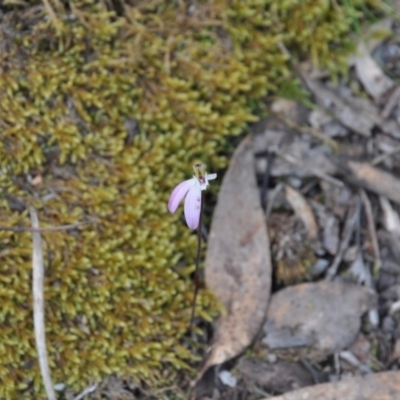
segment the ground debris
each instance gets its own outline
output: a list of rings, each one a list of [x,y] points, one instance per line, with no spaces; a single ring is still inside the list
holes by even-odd
[[[389,92],[395,85],[394,81],[387,76],[378,65],[371,55],[364,43],[360,43],[358,47],[358,53],[355,62],[355,66],[357,74],[366,91],[370,94],[377,103],[381,103],[383,96]]]
[[[399,398],[400,388],[400,372],[386,372],[384,373],[366,375],[365,377],[359,377],[338,382],[327,383],[310,387],[287,393],[283,395],[274,397],[269,397],[268,400],[291,400],[308,399],[331,400],[337,399],[356,400],[396,400]]]
[[[400,368],[400,191],[400,90],[397,83],[400,78],[400,64],[394,54],[400,54],[400,42],[389,30],[399,31],[400,24],[386,18],[361,40],[357,52],[349,63],[349,76],[332,83],[327,73],[318,73],[305,64],[298,67],[304,90],[308,89],[313,106],[289,99],[265,99],[270,115],[253,125],[254,167],[243,168],[247,175],[256,175],[264,215],[257,217],[267,225],[272,267],[272,293],[262,330],[249,355],[239,355],[249,341],[235,337],[248,319],[243,313],[234,318],[235,325],[226,325],[222,337],[219,324],[216,330],[217,338],[227,338],[218,344],[219,349],[229,348],[220,359],[226,361],[234,354],[238,359],[222,366],[231,370],[237,385],[228,389],[216,384],[219,366],[214,367],[211,399],[239,398],[254,399],[285,393],[274,400],[288,400],[306,398],[337,399],[396,399],[400,390],[397,383],[398,372],[376,373]],[[225,304],[230,304],[242,290],[228,284],[236,276],[234,271],[220,282],[211,274],[207,283],[211,287],[225,285],[226,297]],[[240,229],[218,218],[218,224],[227,226],[221,235],[228,237],[233,228],[247,233],[253,223],[251,218]],[[217,252],[229,254],[230,245],[213,247],[213,258]],[[328,380],[333,383],[295,390],[302,387],[314,385]],[[230,219],[235,220],[236,212],[229,208]],[[242,195],[237,194],[233,203],[237,203]],[[222,258],[217,265],[225,265]]]
[[[374,292],[365,288],[340,282],[326,282],[322,281],[315,283],[305,283],[285,288],[272,296],[267,315],[267,320],[263,328],[264,336],[261,342],[271,350],[291,348],[300,359],[304,355],[313,360],[321,360],[334,353],[348,348],[354,341],[360,329],[361,323],[361,316],[375,304],[376,300]],[[347,308],[342,308],[345,303]]]
[[[385,171],[375,167],[371,164],[366,162],[360,162],[352,160],[349,160],[343,157],[338,157],[336,160],[337,167],[341,170],[344,177],[352,183],[356,185],[367,189],[375,193],[386,197],[400,204],[400,193],[398,189],[400,186],[400,179]]]
[[[246,380],[250,380],[255,384],[261,387],[268,392],[279,393],[283,393],[314,384],[314,379],[310,372],[300,362],[278,361],[274,363],[269,363],[256,357],[242,357],[238,363],[237,370]]]

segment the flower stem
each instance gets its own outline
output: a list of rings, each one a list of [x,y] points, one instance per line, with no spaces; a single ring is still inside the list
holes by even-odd
[[[204,190],[201,193],[201,198],[199,222],[197,230],[197,236],[198,240],[197,244],[197,248],[196,265],[194,278],[195,282],[195,288],[194,295],[192,303],[192,309],[190,322],[189,331],[192,331],[192,328],[194,320],[196,304],[197,295],[200,287],[199,268],[201,255],[202,231],[203,214],[204,206]]]

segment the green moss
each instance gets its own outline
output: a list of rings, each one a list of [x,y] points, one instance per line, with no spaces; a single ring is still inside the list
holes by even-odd
[[[73,230],[43,234],[46,266],[46,322],[50,364],[54,382],[63,382],[76,390],[109,374],[133,377],[150,385],[165,385],[175,377],[172,371],[187,367],[194,357],[178,340],[188,328],[192,290],[187,271],[194,266],[195,238],[181,221],[181,213],[168,215],[165,202],[173,186],[190,175],[193,160],[200,159],[213,171],[226,166],[226,159],[220,153],[229,138],[242,132],[248,123],[257,119],[252,110],[263,95],[277,90],[292,79],[289,61],[281,49],[282,43],[297,57],[309,56],[324,66],[335,67],[344,61],[344,49],[350,44],[347,38],[354,13],[365,1],[355,1],[351,15],[341,1],[315,0],[200,1],[189,12],[176,2],[165,1],[141,2],[135,7],[124,5],[118,15],[112,10],[104,10],[94,1],[74,1],[71,8],[65,9],[62,1],[51,2],[56,19],[48,18],[41,8],[17,8],[18,13],[10,13],[7,28],[1,30],[0,111],[1,134],[0,149],[1,218],[3,226],[30,225],[27,211],[13,211],[16,203],[36,206],[43,227],[77,223],[89,218],[92,223]],[[0,231],[1,244],[0,283],[0,399],[28,398],[44,396],[33,340],[30,279],[31,269],[31,234]],[[204,292],[199,299],[198,314],[211,319],[217,308],[210,295]],[[28,178],[41,174],[43,183],[31,186]]]

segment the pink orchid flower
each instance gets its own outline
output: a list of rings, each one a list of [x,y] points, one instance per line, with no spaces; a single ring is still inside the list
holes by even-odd
[[[217,176],[217,174],[206,174],[204,165],[200,163],[193,165],[195,173],[192,179],[186,180],[177,185],[172,192],[168,204],[168,210],[172,213],[174,213],[185,196],[184,211],[186,222],[189,228],[193,230],[198,228],[201,210],[201,192],[206,189],[209,184],[209,180],[214,180]]]

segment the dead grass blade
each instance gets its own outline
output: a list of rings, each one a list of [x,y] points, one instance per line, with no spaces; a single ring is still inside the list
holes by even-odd
[[[33,243],[32,260],[33,276],[32,281],[33,305],[34,331],[40,369],[48,400],[56,400],[56,396],[50,374],[50,371],[48,363],[46,343],[45,330],[44,299],[44,290],[43,286],[44,280],[44,271],[42,247],[41,236],[40,232],[34,231],[32,234]],[[30,206],[30,212],[32,228],[39,229],[39,223],[37,214],[34,208]]]

